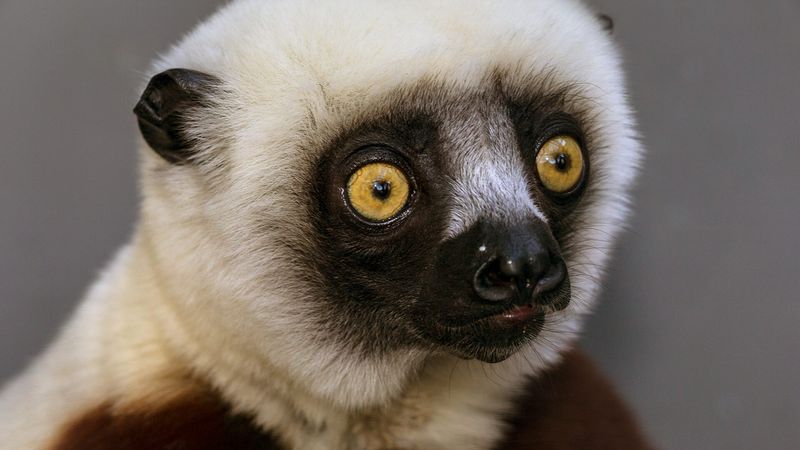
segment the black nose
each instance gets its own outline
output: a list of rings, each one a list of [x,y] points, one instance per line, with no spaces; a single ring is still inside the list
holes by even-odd
[[[543,295],[558,288],[567,276],[564,262],[558,253],[553,240],[549,233],[539,227],[519,227],[515,229],[501,231],[494,239],[494,245],[482,243],[481,248],[488,258],[478,269],[473,280],[474,290],[481,299],[491,302],[511,302],[516,304],[547,303]]]

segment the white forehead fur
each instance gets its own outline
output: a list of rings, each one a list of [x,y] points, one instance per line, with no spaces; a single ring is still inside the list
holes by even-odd
[[[209,144],[207,157],[224,160],[225,173],[197,173],[192,167],[169,167],[153,153],[143,148],[143,213],[140,231],[152,254],[166,291],[177,300],[164,314],[173,324],[171,340],[224,391],[235,382],[242,403],[258,402],[254,393],[264,389],[291,392],[299,390],[351,408],[381,402],[400,392],[426,356],[410,350],[367,359],[347,352],[339,343],[312,329],[307,288],[291,271],[298,267],[287,247],[303,244],[310,231],[301,199],[305,188],[288,182],[309,169],[309,150],[378,108],[388,93],[423,80],[435,80],[457,88],[478,87],[490,69],[502,68],[511,87],[536,74],[549,75],[552,83],[580,85],[583,107],[590,110],[596,137],[592,168],[596,185],[593,202],[570,239],[579,243],[566,253],[574,297],[571,307],[552,320],[535,345],[491,370],[518,371],[532,362],[532,371],[555,359],[557,352],[576,337],[581,315],[590,309],[614,238],[626,216],[625,195],[634,175],[640,153],[625,97],[617,52],[596,17],[581,4],[571,0],[441,0],[437,1],[339,0],[243,0],[234,2],[196,29],[157,63],[153,73],[172,68],[189,68],[221,77],[225,92],[197,131],[225,148],[221,150]],[[455,233],[493,205],[513,211],[525,209],[541,216],[541,211],[524,192],[522,170],[511,160],[465,166],[472,173],[457,182],[464,194],[450,230]],[[509,176],[517,185],[510,191],[497,180]],[[467,197],[483,189],[497,198]],[[268,372],[271,380],[258,378]]]

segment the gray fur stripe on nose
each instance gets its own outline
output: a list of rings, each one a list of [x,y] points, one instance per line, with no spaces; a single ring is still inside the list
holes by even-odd
[[[450,217],[445,238],[450,238],[464,231],[481,218],[502,222],[516,222],[535,216],[546,222],[545,216],[532,199],[515,129],[504,107],[487,98],[477,98],[462,109],[451,110],[444,122],[450,125],[443,128],[444,140],[450,148],[448,155],[451,171],[451,190]]]
[[[459,178],[453,181],[451,188],[452,195],[449,221],[445,238],[451,238],[463,232],[480,219],[487,219],[491,221],[510,223],[518,222],[534,216],[547,223],[546,217],[531,197],[527,179],[521,166],[513,166],[518,158],[508,158],[512,161],[486,161],[464,168]]]

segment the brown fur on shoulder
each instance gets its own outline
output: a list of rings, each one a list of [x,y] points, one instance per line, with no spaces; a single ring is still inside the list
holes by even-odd
[[[195,392],[180,397],[156,408],[117,407],[110,403],[100,405],[66,426],[51,448],[53,450],[135,450],[158,449],[181,450],[219,450],[223,449],[266,450],[278,450],[282,448],[274,437],[257,429],[247,417],[234,414],[212,393]]]
[[[531,382],[526,396],[520,400],[516,416],[511,420],[512,430],[507,439],[498,449],[503,450],[543,449],[552,450],[644,450],[652,448],[643,437],[632,414],[610,384],[583,352],[575,350],[566,355],[560,365]]]

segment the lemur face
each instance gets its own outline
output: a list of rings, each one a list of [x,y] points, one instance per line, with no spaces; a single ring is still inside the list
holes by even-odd
[[[444,3],[434,8],[422,3],[349,2],[337,4],[238,1],[192,35],[161,62],[136,110],[143,135],[153,152],[145,153],[143,226],[150,230],[156,263],[186,320],[196,322],[255,358],[263,358],[315,392],[345,403],[359,404],[387,396],[429,355],[450,355],[487,362],[530,363],[532,354],[546,362],[577,333],[581,317],[593,302],[611,242],[625,215],[625,195],[639,157],[613,47],[596,17],[575,3],[546,2]]]
[[[321,155],[310,204],[316,232],[315,265],[324,278],[322,298],[330,299],[343,316],[353,318],[370,347],[417,346],[490,362],[501,361],[538,335],[553,314],[566,308],[571,298],[569,272],[561,250],[567,243],[571,212],[579,206],[590,179],[589,126],[585,111],[564,107],[570,89],[553,92],[519,92],[504,90],[502,74],[496,72],[474,89],[454,90],[432,84],[417,85],[388,96],[383,111],[338,135]]]

